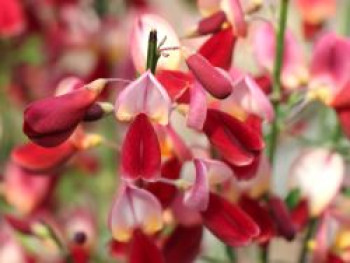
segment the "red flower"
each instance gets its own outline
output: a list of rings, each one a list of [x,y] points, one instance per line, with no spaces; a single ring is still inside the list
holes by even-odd
[[[205,35],[215,33],[219,31],[227,20],[225,12],[221,11],[219,11],[207,17],[203,18],[198,24],[198,26],[195,33],[199,35]]]
[[[225,113],[214,109],[208,109],[207,118],[203,130],[212,144],[220,153],[224,159],[233,165],[238,166],[250,165],[254,160],[255,156],[263,149],[264,143],[260,133],[252,127]]]
[[[136,179],[141,178],[149,180],[158,177],[160,173],[161,161],[161,157],[160,148],[155,130],[145,114],[140,113],[131,124],[124,140],[121,152],[121,161],[122,177],[129,179]]]
[[[76,128],[78,124],[82,121],[87,111],[96,100],[101,90],[98,86],[97,91],[91,83],[91,89],[86,86],[63,95],[54,97],[47,98],[34,102],[27,107],[24,113],[24,120],[23,129],[25,134],[34,142],[44,147],[53,147],[59,145],[69,138]]]
[[[129,255],[129,263],[161,263],[165,262],[163,256],[161,252],[154,242],[153,242],[151,238],[142,233],[143,232],[137,229],[134,232],[132,242],[131,240]]]
[[[203,229],[201,225],[197,225],[189,227],[178,225],[168,238],[167,238],[163,247],[163,252],[165,259],[167,263],[192,263],[195,259],[200,251],[200,246],[202,239],[203,233]]]
[[[216,236],[222,241],[231,246],[239,246],[246,245],[259,235],[260,231],[258,225],[238,206],[229,202],[221,197],[215,194],[211,194],[209,202],[208,209],[202,213],[204,226],[207,228]]]

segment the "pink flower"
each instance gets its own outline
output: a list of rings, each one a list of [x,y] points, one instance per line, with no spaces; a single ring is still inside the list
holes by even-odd
[[[163,224],[162,219],[162,210],[161,205],[157,199],[149,192],[143,189],[138,188],[134,186],[123,184],[118,195],[114,201],[109,215],[108,224],[114,239],[123,242],[129,241],[132,237],[135,229],[140,229],[147,234],[152,234],[161,229]]]
[[[130,121],[135,118],[138,114],[143,113],[147,115],[150,119],[165,126],[168,122],[171,106],[171,102],[167,92],[150,71],[144,73],[137,79],[124,88],[124,89],[119,95],[115,103],[115,114],[117,119],[121,121]]]

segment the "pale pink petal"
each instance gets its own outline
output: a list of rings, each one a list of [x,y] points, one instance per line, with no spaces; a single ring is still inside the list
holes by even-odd
[[[286,87],[291,88],[296,88],[307,81],[307,72],[304,64],[304,60],[302,50],[300,46],[295,37],[290,30],[287,29],[285,37],[284,46],[284,52],[282,74],[282,82]],[[273,69],[275,56],[276,42],[275,30],[272,24],[268,23],[262,23],[254,30],[253,41],[253,45],[254,51],[258,64],[272,73]]]
[[[159,201],[148,191],[129,185],[123,185],[120,190],[120,192],[114,202],[109,215],[108,223],[114,239],[123,242],[129,241],[135,228],[142,228],[142,230],[148,234],[158,231],[162,226],[162,210]]]
[[[250,76],[246,75],[240,78],[235,82],[233,92],[227,100],[227,103],[233,103],[237,104],[245,110],[246,112],[254,114],[258,116],[263,119],[265,119],[270,122],[274,119],[274,112],[273,107],[269,99],[254,80]]]
[[[232,178],[233,178],[233,173],[230,167],[226,164],[224,162],[212,159],[201,159],[201,160],[205,165],[207,169],[207,174],[208,180],[211,186],[222,183]]]
[[[343,159],[339,154],[323,148],[314,148],[303,151],[293,163],[291,169],[289,176],[292,185],[299,188],[308,199],[310,207],[311,214],[317,216],[327,207],[339,191],[344,175],[344,163]]]
[[[192,159],[192,154],[191,150],[182,139],[174,130],[169,124],[168,126],[166,126],[167,135],[169,136],[170,142],[173,150],[178,159],[184,162],[185,161]]]
[[[200,160],[195,158],[194,163],[196,171],[195,175],[195,179],[194,183],[190,189],[185,192],[184,199],[184,204],[188,207],[196,210],[197,211],[203,211],[207,208],[209,200],[209,182],[207,174],[207,170],[206,165]]]
[[[329,33],[321,37],[317,42],[314,47],[310,66],[311,82],[309,86],[311,89],[318,88],[325,88],[329,90],[330,95],[334,95],[338,91],[350,80],[349,74],[350,70],[350,42],[348,39],[340,37],[333,33]]]
[[[48,175],[37,174],[31,174],[21,168],[13,163],[9,163],[6,168],[4,175],[4,196],[8,203],[14,207],[21,212],[26,214],[32,212],[42,204],[48,196],[49,192],[51,188],[52,180],[52,176]]]
[[[144,113],[152,120],[160,124],[165,125],[168,123],[171,106],[171,101],[166,91],[163,87],[149,71],[147,71],[134,81],[127,86],[119,95],[115,104],[115,113],[118,120],[123,121],[130,121],[140,113]]]
[[[131,35],[130,46],[131,54],[134,65],[136,69],[139,73],[143,73],[145,69],[147,57],[148,41],[150,30],[157,29],[158,44],[166,36],[166,40],[163,47],[180,47],[180,42],[175,32],[166,20],[165,20],[159,16],[152,14],[144,14],[135,19]],[[165,57],[161,56],[156,67],[159,69],[177,69],[179,66],[181,55],[178,50],[168,51],[169,56]]]
[[[187,117],[187,126],[196,130],[201,131],[203,128],[204,123],[206,118],[207,109],[207,105],[206,94],[204,90],[201,85],[197,82],[196,82],[190,90],[190,98],[189,111]]]
[[[245,37],[247,33],[247,24],[245,20],[244,13],[240,0],[222,0],[221,3],[222,9],[226,12],[228,19],[231,23],[236,34],[239,36]]]
[[[196,225],[201,224],[202,220],[201,216],[199,212],[184,205],[183,200],[184,198],[182,193],[178,193],[178,194],[175,198],[171,206],[174,217],[179,224],[186,226],[192,226]]]

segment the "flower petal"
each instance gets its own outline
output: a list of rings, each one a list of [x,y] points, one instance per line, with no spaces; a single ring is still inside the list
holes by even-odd
[[[293,240],[296,234],[296,229],[292,221],[291,216],[286,205],[281,198],[280,198],[276,196],[272,196],[269,200],[269,205],[271,212],[271,214],[275,220],[275,221],[279,234],[285,238],[289,241]]]
[[[190,93],[191,99],[190,97],[189,111],[187,117],[187,126],[194,129],[201,131],[203,128],[204,123],[206,118],[207,110],[207,103],[206,94],[204,90],[198,82],[196,82],[190,89]]]
[[[196,32],[199,35],[205,35],[215,33],[219,31],[222,27],[224,23],[226,20],[226,16],[224,12],[223,11],[219,11],[213,14],[208,17],[203,18],[198,24],[198,26]]]
[[[193,81],[193,77],[191,74],[180,71],[172,70],[158,70],[156,74],[157,79],[166,90],[170,97],[172,101],[175,101],[181,97],[192,84],[194,80]]]
[[[11,154],[11,160],[15,163],[23,168],[32,172],[46,172],[51,171],[57,168],[66,162],[77,150],[74,146],[70,141],[67,141],[56,147],[45,148],[37,145],[33,143],[30,143],[14,148]]]
[[[168,238],[166,240],[163,247],[163,252],[165,259],[167,263],[190,263],[194,262],[196,258],[200,251],[200,247],[202,239],[203,233],[203,228],[201,225],[197,225],[189,227],[181,226],[183,225],[178,225]]]
[[[184,199],[184,204],[188,207],[195,210],[200,211],[206,210],[208,205],[209,199],[209,182],[207,174],[207,169],[205,165],[202,161],[198,159],[194,159],[194,163],[196,170],[194,183],[190,189],[185,192]]]
[[[128,262],[131,263],[165,263],[163,256],[160,250],[156,245],[152,239],[144,234],[139,230],[135,230],[130,246],[129,258]]]
[[[252,217],[258,225],[260,229],[260,233],[256,238],[257,242],[262,243],[264,243],[270,240],[275,234],[274,223],[266,207],[261,204],[258,200],[255,200],[251,198],[246,195],[244,195],[240,198],[239,202],[240,206],[245,209],[243,210]]]
[[[235,165],[240,166],[249,164],[254,160],[254,155],[264,147],[263,141],[260,135],[254,130],[246,124],[223,112],[217,110],[209,109],[207,114],[207,118],[203,130],[210,140],[212,144],[216,147],[226,160]]]
[[[267,96],[263,92],[256,82],[249,76],[245,75],[235,82],[234,86],[234,90],[232,94],[227,98],[227,101],[232,103],[232,101],[242,107],[246,111],[256,115],[263,119],[265,119],[270,122],[274,119],[274,111],[271,103]]]
[[[142,178],[148,180],[154,179],[159,176],[159,174],[161,163],[161,154],[157,136],[153,127],[145,114],[139,114],[131,124],[122,144],[121,157],[121,169],[123,178],[133,180],[138,178]]]
[[[331,94],[334,94],[338,91],[345,86],[345,85],[350,79],[348,72],[350,72],[350,41],[333,33],[329,33],[324,35],[316,42],[311,59],[310,72],[312,78],[312,82],[320,84],[317,85],[331,85],[327,87],[331,90]],[[313,83],[309,84],[313,87]]]
[[[123,242],[125,242],[131,239],[134,229],[141,228],[145,233],[152,234],[162,228],[162,209],[158,200],[148,191],[128,185],[123,185],[118,196],[115,200],[109,214],[108,224],[114,239]]]
[[[39,207],[48,199],[53,182],[53,177],[39,174],[30,174],[16,165],[10,162],[6,168],[4,175],[4,196],[8,203],[15,207],[23,213],[28,214],[32,212]]]
[[[204,225],[216,236],[222,241],[227,244],[231,246],[239,246],[246,245],[255,237],[259,235],[260,230],[256,224],[241,208],[234,204],[229,203],[228,201],[219,196],[215,194],[211,194],[210,197],[208,209],[206,211],[202,212]]]
[[[213,66],[222,68],[226,70],[230,68],[232,61],[233,50],[236,42],[236,38],[233,34],[231,27],[226,29],[222,30],[215,34],[204,43],[199,49],[199,53],[207,59]]]
[[[79,123],[83,118],[87,110],[93,103],[97,99],[98,93],[87,88],[82,88],[60,96],[47,98],[33,102],[26,109],[24,113],[24,118],[23,131],[32,141],[44,147],[54,147],[64,142],[73,132]]]
[[[311,148],[302,152],[293,163],[291,169],[289,176],[292,184],[300,189],[302,193],[309,201],[311,215],[319,215],[330,203],[339,191],[344,175],[344,163],[343,159],[339,154],[323,148]]]
[[[233,27],[235,32],[238,36],[245,37],[247,34],[247,24],[245,20],[245,15],[243,9],[241,5],[240,0],[222,0],[221,3],[222,9],[225,10],[228,19],[231,23]]]
[[[147,71],[126,87],[119,95],[115,104],[115,113],[117,118],[121,121],[129,121],[135,118],[138,114],[143,113],[147,115],[150,119],[163,125],[167,125],[171,107],[171,101],[166,91],[163,87],[153,75],[153,74]]]
[[[230,79],[221,71],[216,68],[212,65],[211,65],[209,61],[200,54],[196,53],[189,56],[186,60],[187,65],[196,78],[209,93],[213,96],[219,99],[223,99],[230,95],[232,91],[232,85]]]

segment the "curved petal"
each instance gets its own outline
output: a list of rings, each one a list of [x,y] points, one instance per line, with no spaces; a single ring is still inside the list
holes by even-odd
[[[231,23],[233,27],[235,32],[238,36],[245,37],[247,34],[247,24],[245,20],[245,16],[240,0],[222,0],[221,3],[222,9],[226,12],[228,19]]]
[[[209,199],[209,182],[207,174],[207,169],[205,165],[201,160],[195,158],[194,163],[196,169],[195,178],[195,179],[194,183],[190,189],[185,192],[184,199],[184,204],[190,208],[194,209],[198,211],[202,211],[206,210],[208,205]]]
[[[190,98],[189,111],[187,117],[187,126],[196,130],[202,131],[204,123],[206,118],[207,110],[207,103],[206,94],[204,90],[199,83],[196,82],[190,89]]]
[[[129,121],[135,118],[138,114],[143,113],[147,115],[150,119],[163,125],[168,123],[171,106],[171,101],[166,91],[163,87],[153,75],[153,74],[147,71],[126,87],[119,95],[115,103],[115,113],[117,118],[121,121]]]
[[[129,185],[123,185],[117,198],[115,199],[109,215],[108,224],[113,236],[113,238],[121,242],[125,242],[131,239],[134,229],[141,228],[145,233],[152,234],[162,228],[162,209],[158,200],[148,191]]]
[[[14,148],[11,154],[11,160],[18,165],[27,170],[34,172],[44,172],[51,171],[57,168],[66,162],[77,150],[73,144],[69,141],[55,147],[45,148],[32,143],[30,143]]]
[[[131,124],[122,144],[121,157],[121,169],[123,178],[132,180],[140,178],[151,180],[159,176],[161,161],[161,154],[157,136],[153,127],[145,114],[139,114]]]
[[[217,68],[210,64],[210,62],[200,54],[196,53],[189,56],[186,60],[187,65],[196,78],[205,89],[213,96],[219,99],[223,99],[230,95],[232,91],[232,85],[229,77]]]

